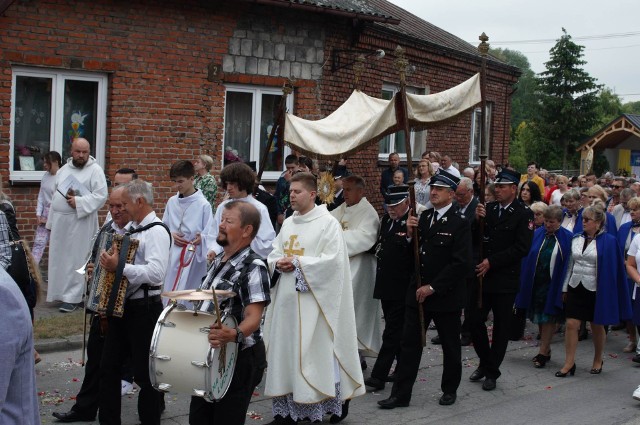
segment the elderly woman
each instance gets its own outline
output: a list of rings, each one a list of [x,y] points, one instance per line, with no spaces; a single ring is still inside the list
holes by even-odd
[[[544,202],[539,201],[533,203],[530,208],[534,215],[534,229],[538,229],[542,227],[545,223],[545,219],[544,214],[548,207]]]
[[[535,231],[530,251],[523,261],[520,290],[515,302],[517,308],[528,308],[528,317],[534,323],[539,325],[541,334],[539,352],[533,359],[535,368],[543,368],[550,359],[551,352],[550,345],[557,323],[561,321],[562,309],[557,306],[555,301],[559,298],[570,252],[572,233],[560,225],[563,215],[562,209],[556,205],[547,207],[543,214],[544,226]]]
[[[583,192],[587,199],[582,201],[584,206],[592,205],[596,202],[601,202],[606,205],[607,193],[600,185],[594,185]],[[605,230],[615,237],[617,234],[617,228],[614,216],[611,214],[605,211],[606,216],[605,225]],[[582,211],[579,211],[574,230],[574,234],[579,234],[583,231]]]
[[[433,174],[431,163],[428,159],[423,158],[419,162],[416,170],[415,187],[414,185],[415,190],[416,202],[422,205],[426,206],[429,201],[430,197],[430,190],[429,183],[430,179]]]
[[[616,238],[605,230],[606,216],[603,202],[596,201],[593,205],[586,207],[582,214],[583,230],[573,238],[571,245],[571,253],[562,289],[562,299],[555,302],[559,308],[564,300],[566,321],[565,344],[566,353],[564,365],[554,376],[565,378],[568,374],[573,375],[576,371],[575,356],[578,339],[578,331],[583,321],[590,321],[593,336],[594,356],[590,374],[600,374],[603,366],[603,353],[606,336],[604,326],[618,323],[631,318],[631,307],[624,269],[624,259]]]
[[[581,196],[579,191],[573,189],[568,191],[562,196],[561,201],[563,208],[563,217],[561,225],[564,228],[572,232],[573,232],[577,221],[578,214],[581,210],[581,206],[580,202]]]
[[[626,259],[626,267],[630,294],[633,294],[637,287],[636,282],[640,282],[638,270],[638,266],[640,263],[640,238],[636,238],[640,230],[640,197],[633,197],[627,202],[627,206],[630,212],[631,217],[631,221],[622,224],[618,230],[618,243],[624,254]],[[632,295],[632,309],[633,315],[632,320],[626,322],[626,328],[629,335],[629,343],[623,348],[623,352],[629,353],[637,350],[637,343],[636,326],[640,327],[640,296],[636,296],[638,304]]]
[[[530,207],[533,203],[542,201],[542,197],[539,188],[537,184],[531,181],[527,181],[520,184],[519,194],[518,199],[526,205]]]

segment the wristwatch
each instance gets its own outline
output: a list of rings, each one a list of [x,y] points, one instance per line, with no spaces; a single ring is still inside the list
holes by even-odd
[[[237,327],[236,326],[236,331],[237,333],[235,342],[238,343],[243,343],[245,339],[245,337],[242,331]]]

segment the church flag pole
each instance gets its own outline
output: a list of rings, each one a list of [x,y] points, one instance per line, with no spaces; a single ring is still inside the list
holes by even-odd
[[[486,60],[489,48],[489,37],[483,32],[479,37],[480,42],[478,49],[482,57],[481,68],[481,111],[479,155],[480,159],[480,187],[479,200],[482,205],[485,205],[485,196],[486,174],[485,164],[488,156],[488,143],[486,131]],[[481,217],[479,221],[479,250],[478,248],[479,256],[478,260],[482,262],[483,256],[483,245],[485,225],[485,218]],[[478,285],[477,304],[480,309],[482,305],[483,278],[481,275],[478,279]]]
[[[283,93],[280,99],[274,123],[270,132],[265,150],[261,158],[257,175],[258,182],[260,182],[264,171],[269,153],[273,144],[273,140],[277,132],[280,141],[283,141],[284,118],[286,111],[286,103],[288,95],[293,92],[293,80],[290,79],[284,84],[282,89]]]
[[[406,86],[406,71],[409,63],[405,56],[405,50],[399,45],[395,51],[396,58],[395,65],[398,70],[400,79],[400,90],[396,99],[396,110],[398,118],[398,123],[401,123],[405,138],[405,148],[407,159],[407,166],[410,177],[413,174],[413,170],[412,151],[410,141],[411,133],[407,111]],[[418,232],[416,227],[411,235],[412,239],[415,269],[415,279],[417,288],[423,287],[420,274],[420,266]],[[418,308],[419,320],[421,331],[421,338],[422,346],[426,347],[426,327],[424,317],[423,305],[418,302]],[[409,180],[409,186],[411,215],[416,216],[417,206],[415,196],[415,181]]]

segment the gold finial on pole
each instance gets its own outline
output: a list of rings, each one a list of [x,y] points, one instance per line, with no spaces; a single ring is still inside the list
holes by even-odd
[[[409,62],[405,55],[405,51],[399,44],[394,52],[396,57],[394,64],[399,73],[400,81],[401,85],[406,85],[406,71],[408,67]]]
[[[484,32],[478,37],[481,42],[479,46],[478,45],[478,49],[481,54],[481,55],[486,56],[488,53],[490,44],[486,42],[490,39],[489,38]]]

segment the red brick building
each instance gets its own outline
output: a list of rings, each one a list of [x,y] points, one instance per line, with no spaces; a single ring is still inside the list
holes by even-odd
[[[156,187],[156,200],[159,211],[172,193],[168,176],[169,165],[178,159],[192,159],[201,152],[212,155],[216,162],[213,173],[218,175],[225,150],[234,149],[245,160],[260,160],[285,78],[295,77],[295,91],[289,98],[288,110],[309,120],[324,117],[345,101],[354,87],[353,60],[358,52],[373,53],[382,48],[386,54],[380,61],[370,55],[359,87],[367,94],[380,97],[393,95],[399,81],[393,65],[393,51],[398,44],[405,48],[412,68],[407,80],[410,92],[431,94],[453,87],[479,71],[480,60],[475,47],[384,0],[322,0],[150,1],[0,0],[0,164],[0,173],[5,191],[13,198],[25,236],[29,237],[36,224],[35,205],[42,173],[42,154],[52,149],[62,153],[66,161],[73,134],[82,134],[92,142],[92,152],[110,177],[119,167],[131,167]],[[501,163],[508,157],[509,96],[519,74],[517,69],[490,59],[487,96],[491,110],[490,157]],[[426,149],[449,153],[462,167],[477,160],[476,115],[473,111],[445,127],[414,134],[414,158]],[[380,203],[377,184],[389,152],[403,149],[392,136],[349,160],[349,168],[365,177],[371,187],[370,200]],[[279,141],[269,155],[264,180],[274,182],[283,168],[282,159],[288,150]]]

